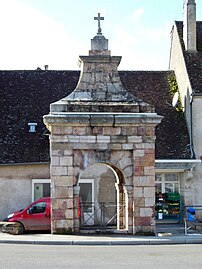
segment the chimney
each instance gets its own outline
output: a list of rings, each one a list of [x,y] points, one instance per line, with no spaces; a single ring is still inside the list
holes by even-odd
[[[196,43],[196,5],[195,0],[184,0],[184,12],[183,31],[183,36],[185,47],[185,49],[189,52],[197,52]]]
[[[48,65],[44,65],[45,70],[48,70]]]

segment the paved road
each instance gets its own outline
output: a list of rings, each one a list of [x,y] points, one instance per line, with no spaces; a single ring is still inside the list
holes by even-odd
[[[161,269],[159,268],[168,269],[188,269],[192,268],[197,269],[202,269],[202,245],[174,245],[152,246],[52,246],[30,245],[26,245],[0,244],[0,268],[3,269],[28,269],[54,269],[52,268],[61,269],[69,269],[67,268],[76,269],[89,269],[94,268],[99,269],[103,269],[107,268],[112,269],[127,269],[131,268],[140,269]]]

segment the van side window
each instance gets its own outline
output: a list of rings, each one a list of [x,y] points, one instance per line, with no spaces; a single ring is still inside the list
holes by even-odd
[[[29,208],[29,214],[33,214],[44,213],[46,208],[46,204],[45,202],[41,202],[36,204],[35,204]]]

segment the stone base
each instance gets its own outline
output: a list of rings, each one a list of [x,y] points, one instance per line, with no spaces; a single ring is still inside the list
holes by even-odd
[[[155,236],[155,226],[142,226],[141,228],[137,229],[137,230],[135,234],[135,235],[150,236]]]
[[[13,222],[9,223],[5,223],[2,227],[2,232],[4,233],[8,233],[13,235],[17,235],[22,233],[23,232],[20,223],[16,222]]]
[[[63,234],[66,235],[64,234],[68,235],[73,234],[77,234],[70,228],[56,228],[56,230],[52,231],[52,234]]]

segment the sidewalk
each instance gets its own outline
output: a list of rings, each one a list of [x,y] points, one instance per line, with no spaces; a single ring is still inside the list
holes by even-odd
[[[113,235],[63,235],[41,234],[34,234],[29,233],[21,235],[12,235],[5,233],[0,233],[0,243],[13,244],[29,244],[52,245],[156,245],[179,244],[202,244],[202,234],[193,234],[185,235],[181,232],[172,235],[167,233],[161,233],[162,236],[144,236],[122,235],[117,235],[119,234]]]

